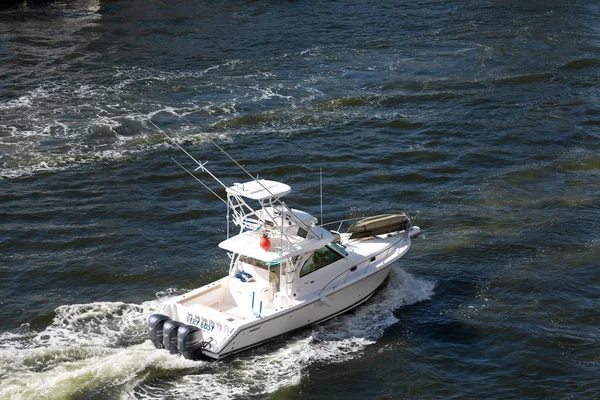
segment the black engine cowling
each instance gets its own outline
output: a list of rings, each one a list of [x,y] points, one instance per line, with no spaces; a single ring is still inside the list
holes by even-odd
[[[169,317],[161,314],[152,314],[148,319],[148,338],[154,345],[158,349],[163,348],[163,327],[165,322],[170,319]]]
[[[175,354],[178,352],[177,347],[177,342],[178,328],[184,324],[180,322],[169,319],[164,323],[163,330],[163,344],[164,348],[169,350],[170,353]]]
[[[188,325],[183,325],[178,328],[177,343],[177,349],[186,359],[195,360],[199,359],[202,354],[203,334],[199,327]]]

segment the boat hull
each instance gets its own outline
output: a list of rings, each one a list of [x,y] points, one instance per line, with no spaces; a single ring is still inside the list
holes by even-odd
[[[282,335],[297,331],[315,324],[321,323],[353,309],[364,303],[375,293],[388,277],[391,269],[391,265],[387,265],[372,272],[363,278],[355,281],[328,293],[326,296],[316,297],[267,317],[260,318],[255,322],[242,327],[223,345],[212,351],[208,349],[203,350],[203,355],[216,359],[220,359],[230,355],[262,344]]]

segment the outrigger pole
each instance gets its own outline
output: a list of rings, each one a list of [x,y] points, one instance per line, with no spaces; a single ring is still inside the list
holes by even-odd
[[[275,197],[271,191],[259,180],[255,177],[240,164],[226,151],[220,146],[211,138],[208,138],[209,141],[232,161],[254,181],[257,183],[268,193],[280,204],[293,216],[295,217],[295,215],[289,207],[282,201]],[[318,236],[310,227],[298,218],[296,218],[298,222],[311,232],[316,236]],[[182,119],[190,126],[195,127],[185,116],[178,116]],[[210,172],[208,173],[214,177]],[[179,149],[181,147],[178,145]]]
[[[229,188],[224,184],[204,166],[209,162],[207,161],[203,163],[195,158],[156,124],[147,117],[147,121],[161,133],[173,144],[178,148],[199,166],[194,170],[196,171],[200,170],[207,173],[224,188],[227,190]],[[211,138],[209,136],[207,139],[233,162],[253,180],[256,182],[292,215],[295,217],[295,215],[289,207],[283,202],[274,196],[272,192],[240,164],[226,151]],[[172,160],[213,194],[226,204],[229,210],[229,204],[219,196],[198,178],[178,162],[171,157]],[[145,115],[128,101],[121,97],[122,100],[141,116]],[[316,236],[318,236],[310,227],[298,218],[296,217],[297,221]],[[179,118],[184,120],[189,126],[196,127],[184,116],[178,115]]]
[[[214,195],[226,205],[228,205],[226,201],[222,198],[209,187],[205,184],[197,177],[186,168],[182,165],[176,160],[172,157],[169,158],[178,165],[185,171],[193,178],[199,182],[201,184],[209,191]]]
[[[161,133],[173,144],[177,147],[196,163],[199,165],[195,170],[196,171],[200,170],[207,173],[217,182],[224,188],[227,189],[227,186],[225,185],[204,166],[209,162],[207,161],[202,163],[195,158],[172,138],[157,125],[149,118],[146,120]],[[179,163],[171,157],[171,159],[198,181],[206,188],[216,195],[216,193],[210,189],[194,175]],[[126,100],[121,98],[127,104],[140,115],[144,116],[136,107]],[[221,197],[217,195],[221,201],[225,201]],[[210,141],[215,144],[213,140]],[[190,122],[186,120],[188,123]]]

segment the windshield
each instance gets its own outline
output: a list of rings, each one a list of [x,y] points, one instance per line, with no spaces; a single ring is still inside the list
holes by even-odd
[[[345,255],[343,256],[348,256],[348,252],[340,245],[334,242],[331,242],[328,246],[332,248],[341,254]]]
[[[280,265],[280,262],[271,262],[273,263],[263,261],[247,256],[240,254],[239,257],[239,262],[241,262],[254,266],[262,268],[267,269],[270,267],[275,267]]]

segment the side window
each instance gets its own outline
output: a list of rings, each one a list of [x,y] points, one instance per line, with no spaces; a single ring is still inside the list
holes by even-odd
[[[315,251],[312,255],[304,264],[301,269],[300,274],[300,278],[306,275],[330,264],[344,257],[336,252],[325,246]]]

